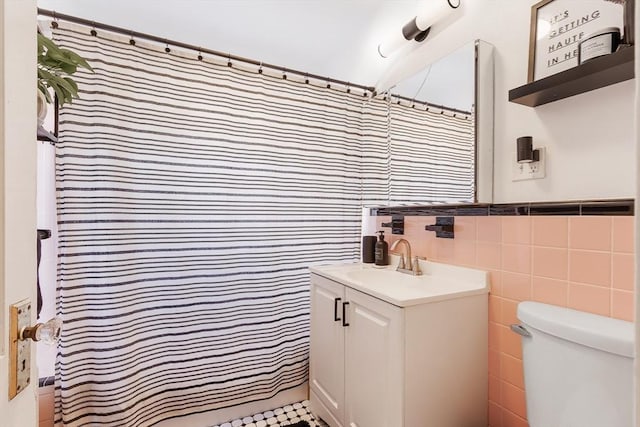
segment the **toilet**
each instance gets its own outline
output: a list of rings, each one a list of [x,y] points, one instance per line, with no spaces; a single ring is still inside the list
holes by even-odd
[[[518,305],[517,316],[521,323],[510,327],[522,336],[522,343],[527,415],[530,427],[632,427],[634,390],[633,385],[634,332],[633,323],[546,304],[526,301]]]

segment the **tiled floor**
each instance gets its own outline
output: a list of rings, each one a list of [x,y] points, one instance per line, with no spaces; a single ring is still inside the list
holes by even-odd
[[[273,427],[288,426],[300,421],[307,421],[311,427],[327,427],[325,423],[319,420],[315,420],[308,409],[309,405],[309,401],[305,401],[296,403],[261,413],[227,422],[213,427]]]

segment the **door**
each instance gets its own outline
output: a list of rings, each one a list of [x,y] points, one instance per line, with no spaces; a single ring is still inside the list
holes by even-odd
[[[404,370],[403,309],[347,287],[346,296],[349,306],[347,317],[348,326],[345,331],[346,388],[346,420],[345,427],[403,427],[403,374]]]
[[[10,305],[21,301],[30,300],[35,308],[36,297],[36,143],[36,0],[0,0],[0,234],[0,377],[0,424],[4,427],[36,427],[38,418],[37,409],[38,376],[35,361],[35,345],[31,345],[31,358],[32,364],[29,385],[14,398],[9,400],[9,320]],[[31,313],[31,325],[35,324],[35,309]]]
[[[310,386],[322,402],[332,413],[335,418],[341,422],[344,418],[344,373],[345,368],[344,359],[344,339],[343,312],[346,307],[344,297],[344,286],[340,284],[316,275],[311,274],[311,318],[310,351]]]

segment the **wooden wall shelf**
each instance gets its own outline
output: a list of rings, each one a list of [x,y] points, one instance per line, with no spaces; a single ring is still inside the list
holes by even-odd
[[[509,91],[509,101],[530,107],[534,107],[614,84],[634,78],[634,47],[630,46],[608,55],[593,59],[585,63],[564,71],[513,89]]]

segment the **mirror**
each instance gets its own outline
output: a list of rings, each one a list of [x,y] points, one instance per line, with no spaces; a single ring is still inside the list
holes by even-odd
[[[389,205],[420,205],[438,203],[491,203],[493,195],[493,47],[485,42],[477,40],[462,47],[392,87],[387,98],[389,119]]]

